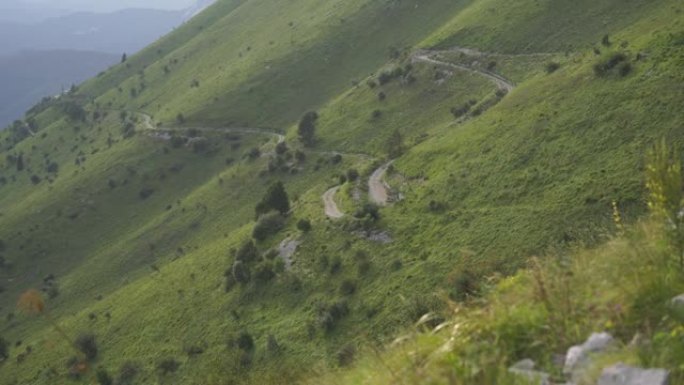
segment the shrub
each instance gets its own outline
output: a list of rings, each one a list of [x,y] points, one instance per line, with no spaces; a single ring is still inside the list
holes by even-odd
[[[353,280],[347,279],[345,279],[341,284],[339,289],[340,293],[341,294],[347,296],[352,295],[355,293],[356,289],[356,284]]]
[[[30,179],[33,184],[35,185],[39,184],[42,180],[39,176],[35,175],[32,175]]]
[[[329,332],[333,331],[338,322],[349,314],[349,309],[346,301],[340,301],[329,305],[323,305],[319,306],[318,311],[318,316],[317,323],[324,331]]]
[[[375,204],[371,203],[365,203],[362,208],[358,209],[353,216],[358,219],[370,218],[371,220],[376,221],[380,219],[379,207]]]
[[[311,231],[312,227],[311,222],[309,219],[305,219],[303,218],[299,220],[297,224],[297,228],[301,231],[306,233],[307,232]]]
[[[607,57],[602,59],[597,63],[593,67],[595,74],[600,77],[606,76],[610,71],[616,67],[621,63],[627,61],[627,56],[621,52],[617,52],[612,54]]]
[[[368,80],[366,84],[367,84],[370,89],[372,89],[376,88],[378,84],[373,80]]]
[[[349,169],[346,174],[347,179],[352,182],[355,182],[359,177],[360,176],[358,171],[355,169]]]
[[[454,107],[450,110],[453,116],[457,119],[463,116],[469,112],[471,108],[471,104],[466,102],[463,106],[459,107]]]
[[[353,363],[356,353],[356,347],[352,344],[347,344],[340,349],[336,354],[339,366],[344,367],[348,366]]]
[[[119,374],[117,384],[120,385],[132,385],[135,378],[139,374],[140,370],[140,366],[135,362],[131,361],[127,361],[120,367]]]
[[[177,117],[176,115],[176,120],[178,124],[184,124],[186,120],[185,119],[184,115],[182,113],[178,113]]]
[[[169,374],[175,373],[178,369],[180,367],[180,363],[174,359],[170,358],[171,359],[166,359],[160,362],[157,366],[157,368],[159,371],[163,376]]]
[[[59,169],[59,165],[55,162],[51,162],[46,168],[46,171],[49,173],[57,173]]]
[[[623,62],[625,63],[620,64],[618,68],[618,72],[620,76],[625,77],[631,73],[633,68],[632,64],[628,62]]]
[[[549,74],[553,73],[559,69],[560,68],[560,64],[556,62],[548,62],[546,65],[546,70],[547,74]]]
[[[154,189],[150,188],[143,188],[139,193],[139,195],[140,199],[145,200],[149,198],[155,191]]]
[[[362,276],[367,274],[370,270],[372,266],[370,260],[366,259],[358,262],[357,269],[359,275]]]
[[[250,352],[253,351],[255,346],[253,338],[248,332],[244,331],[242,332],[241,332],[236,341],[237,347],[246,352]]]
[[[281,349],[281,348],[275,336],[271,334],[268,335],[267,341],[266,348],[268,352],[273,353],[279,353]]]
[[[246,157],[252,160],[259,158],[261,156],[261,152],[259,148],[255,147],[253,147],[247,152]]]
[[[243,285],[248,283],[251,279],[251,273],[249,268],[246,264],[241,261],[236,261],[233,265],[231,271],[232,276],[235,281]]]
[[[87,369],[87,365],[81,360],[77,357],[73,356],[66,361],[66,365],[68,372],[68,377],[73,380],[78,381]],[[22,353],[17,356],[17,362],[20,363],[24,361],[29,353]]]
[[[378,77],[378,82],[380,85],[384,85],[390,82],[393,78],[391,73],[386,71],[383,71]]]
[[[88,361],[92,361],[96,359],[98,352],[95,336],[89,333],[87,334],[81,334],[76,340],[75,344],[78,348],[85,356]]]
[[[237,282],[234,277],[232,272],[232,268],[227,270],[226,270],[224,274],[225,278],[225,284],[224,291],[227,293],[231,291],[233,287],[237,284]]]
[[[335,154],[330,158],[330,162],[334,165],[336,165],[342,162],[343,159],[341,154]]]
[[[607,34],[605,34],[602,39],[601,44],[606,47],[610,47],[612,44],[612,42],[610,40],[610,36]]]
[[[329,267],[330,274],[334,275],[340,272],[342,268],[342,261],[340,257],[339,256],[335,256],[330,262]]]
[[[286,142],[280,142],[276,145],[275,150],[276,154],[281,155],[285,154],[288,150],[288,146],[287,146]]]
[[[258,217],[271,211],[276,211],[283,215],[287,214],[290,209],[290,204],[288,195],[282,182],[279,181],[272,184],[268,189],[265,195],[255,209],[256,215]]]
[[[382,111],[378,109],[375,109],[371,114],[371,118],[374,119],[379,119],[382,115]]]
[[[279,232],[285,225],[285,221],[283,217],[280,213],[276,212],[270,212],[259,219],[254,227],[252,234],[253,238],[259,241],[262,241],[271,236]]]
[[[276,275],[274,271],[272,262],[269,261],[265,261],[256,266],[255,271],[255,276],[256,280],[262,283],[266,283],[273,279]]]
[[[99,385],[113,385],[114,383],[113,379],[112,378],[109,374],[107,370],[103,368],[99,368],[96,373],[96,379]]]
[[[249,263],[257,259],[259,255],[259,252],[256,246],[252,240],[245,241],[235,254],[235,259],[242,262]]]
[[[386,98],[386,94],[383,92],[379,92],[378,94],[378,98],[380,101],[384,101]]]
[[[304,114],[300,120],[298,127],[298,134],[300,139],[305,146],[312,146],[315,141],[315,124],[319,117],[316,112],[311,111]]]

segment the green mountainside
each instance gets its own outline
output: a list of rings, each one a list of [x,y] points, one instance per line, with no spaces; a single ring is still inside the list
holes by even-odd
[[[648,215],[645,154],[662,137],[670,146],[683,146],[684,6],[677,0],[523,0],[514,2],[499,0],[345,0],[222,0],[138,54],[55,99],[45,100],[0,134],[0,384],[288,384],[292,383],[371,384],[510,384],[505,367],[523,358],[534,358],[558,379],[552,357],[596,331],[608,330],[626,344],[638,333],[656,341],[641,350],[624,348],[607,359],[671,369],[671,383],[683,383],[681,326],[661,303],[684,291],[684,283],[673,264],[656,262],[670,257],[663,240],[668,231]],[[406,344],[390,344],[406,335]]]

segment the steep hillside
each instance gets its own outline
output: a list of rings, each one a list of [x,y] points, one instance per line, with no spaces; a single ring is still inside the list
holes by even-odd
[[[658,137],[682,145],[683,19],[678,1],[587,1],[572,7],[561,1],[406,1],[222,0],[138,54],[57,99],[45,100],[2,135],[0,183],[0,285],[0,335],[11,343],[8,358],[0,366],[0,383],[15,384],[74,381],[107,383],[105,372],[119,383],[262,384],[298,383],[315,373],[351,364],[357,348],[377,349],[431,311],[436,324],[448,317],[447,302],[476,303],[500,277],[515,273],[533,255],[564,253],[577,245],[598,245],[616,230],[614,207],[627,224],[644,214],[643,155]],[[499,366],[532,352],[522,348],[532,337],[504,352]],[[587,324],[566,339],[553,341],[553,348],[565,349],[591,327]],[[34,317],[15,310],[16,299],[32,287],[44,291],[23,296],[20,305]],[[629,333],[649,326],[633,324]],[[406,383],[421,383],[420,374]]]

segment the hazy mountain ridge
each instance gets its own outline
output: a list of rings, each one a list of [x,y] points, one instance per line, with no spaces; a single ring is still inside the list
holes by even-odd
[[[41,98],[55,95],[93,76],[114,64],[121,58],[117,55],[95,52],[64,50],[52,51],[29,51],[9,56],[0,56],[0,82],[3,86],[0,90],[0,127],[3,127],[22,116],[24,111],[36,104]]]
[[[55,18],[47,19],[39,23],[31,25],[16,23],[0,22],[0,53],[9,53],[27,50],[42,50],[65,49],[114,53],[135,52],[169,32],[183,21],[184,11],[170,11],[135,9],[130,9],[108,14],[82,13],[77,13]]]

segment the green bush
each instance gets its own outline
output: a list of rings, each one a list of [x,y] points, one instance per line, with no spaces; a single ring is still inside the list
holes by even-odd
[[[140,366],[138,363],[131,361],[127,361],[120,367],[117,385],[132,385],[134,380],[140,372]]]
[[[242,244],[235,254],[235,260],[247,263],[250,263],[256,260],[259,256],[259,252],[256,246],[252,240],[248,240]]]
[[[276,212],[271,212],[267,214],[262,216],[261,216],[254,227],[252,234],[253,238],[258,241],[262,241],[271,236],[276,234],[284,227],[285,223],[285,219],[280,213]]]
[[[273,279],[276,275],[274,271],[273,264],[271,261],[264,261],[255,267],[255,279],[261,283],[266,283]]]
[[[600,77],[605,77],[615,68],[621,63],[626,62],[628,58],[624,53],[620,52],[616,52],[603,58],[592,67],[596,75]]]
[[[241,332],[236,341],[236,344],[238,348],[246,352],[250,352],[254,350],[255,346],[253,337],[248,332],[244,331],[242,332]]]
[[[95,335],[88,333],[79,335],[75,343],[78,348],[84,355],[88,361],[92,361],[96,359],[98,354],[98,348],[96,342]]]
[[[315,124],[319,117],[317,113],[313,111],[311,111],[304,114],[300,120],[298,127],[298,135],[302,143],[306,146],[312,146],[315,142],[315,131],[316,127]]]
[[[177,371],[180,366],[179,362],[172,358],[168,359],[166,359],[158,363],[157,368],[161,375],[163,376],[174,373]]]
[[[243,284],[243,285],[249,283],[251,279],[251,273],[249,268],[246,264],[241,261],[236,261],[233,265],[231,271],[232,276],[234,280],[238,283]]]
[[[113,385],[114,383],[113,379],[112,378],[109,374],[107,370],[103,368],[99,368],[96,373],[96,378],[99,385]]]
[[[560,68],[560,64],[556,62],[548,62],[545,67],[547,74],[550,74],[555,72]]]
[[[347,344],[338,351],[336,355],[339,366],[344,367],[348,366],[352,364],[356,355],[356,347],[352,344]]]
[[[262,215],[272,211],[276,211],[285,216],[290,211],[290,204],[288,195],[282,182],[279,181],[272,184],[268,189],[265,195],[257,205],[255,211],[257,218]]]
[[[342,281],[342,282],[339,289],[340,294],[347,296],[353,295],[356,291],[356,284],[353,280],[347,279],[346,279]]]
[[[346,174],[347,180],[349,180],[351,182],[355,182],[359,177],[360,176],[359,172],[355,169],[349,169]]]
[[[297,224],[297,228],[301,231],[306,233],[307,232],[311,231],[312,227],[311,222],[309,219],[305,219],[303,218],[299,220]]]

